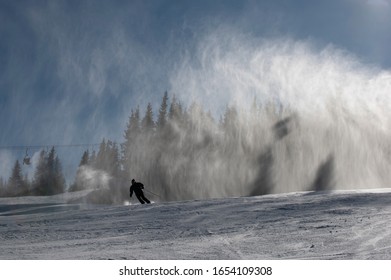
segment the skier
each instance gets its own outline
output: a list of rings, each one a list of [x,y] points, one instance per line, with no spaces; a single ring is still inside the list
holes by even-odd
[[[134,179],[131,180],[132,184],[130,187],[130,196],[131,198],[134,190],[134,192],[137,198],[140,202],[142,204],[146,203],[149,204],[150,202],[144,195],[142,189],[144,189],[144,185],[142,183],[134,181],[136,180]]]

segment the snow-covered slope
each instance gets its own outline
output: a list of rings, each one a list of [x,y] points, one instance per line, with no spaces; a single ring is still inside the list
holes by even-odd
[[[69,201],[77,201],[84,193],[57,196],[45,198],[33,197],[10,199],[0,199],[0,259],[391,259],[391,192],[385,191],[359,191],[320,193],[297,193],[256,197],[248,197],[164,203],[157,203],[149,205],[99,206],[65,203]]]

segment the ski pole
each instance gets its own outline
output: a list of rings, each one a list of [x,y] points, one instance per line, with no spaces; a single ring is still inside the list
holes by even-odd
[[[144,188],[145,191],[149,193],[159,197],[160,198],[162,197],[157,194],[147,190]]]

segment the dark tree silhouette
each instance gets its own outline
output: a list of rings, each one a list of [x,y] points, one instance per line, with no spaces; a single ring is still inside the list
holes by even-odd
[[[49,189],[50,187],[48,180],[47,160],[45,151],[41,149],[39,156],[38,163],[34,174],[33,185],[32,183],[33,189],[33,194],[36,195],[49,195],[50,193]]]
[[[151,134],[154,132],[155,124],[154,120],[153,119],[153,111],[151,103],[148,103],[146,110],[145,115],[143,119],[141,124],[142,126],[142,132],[145,134]]]
[[[5,182],[3,178],[4,177],[0,177],[0,197],[2,197],[6,196],[6,187],[7,187]]]
[[[28,184],[26,180],[24,179],[19,161],[17,160],[16,160],[10,177],[8,181],[8,185],[7,190],[8,188],[7,194],[10,196],[20,196],[27,195],[28,193]]]
[[[58,194],[64,192],[65,188],[65,181],[64,177],[62,173],[62,167],[59,159],[57,155],[56,154],[54,147],[53,146],[48,155],[47,161],[48,175],[48,179],[50,186],[50,194]]]
[[[83,190],[87,188],[86,182],[83,180],[83,176],[82,172],[83,168],[89,165],[90,163],[90,157],[89,152],[87,149],[83,154],[81,159],[79,165],[74,183],[70,186],[69,190],[70,192]]]
[[[157,128],[159,132],[162,132],[164,129],[166,125],[167,121],[167,117],[168,99],[168,95],[167,90],[164,94],[160,108],[157,122]]]
[[[90,158],[89,151],[90,150],[86,150],[83,154],[81,160],[79,164],[79,167],[84,165],[88,165],[89,163]]]
[[[33,189],[33,194],[38,195],[44,195],[42,196],[52,195],[64,192],[65,188],[65,180],[62,171],[62,167],[59,159],[55,152],[55,148],[53,146],[48,155],[46,153],[43,149],[40,153],[38,163],[35,171],[33,183],[32,185]]]

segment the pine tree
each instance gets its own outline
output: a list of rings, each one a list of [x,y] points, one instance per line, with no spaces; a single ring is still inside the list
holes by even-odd
[[[50,185],[48,191],[50,195],[54,194],[58,194],[64,192],[65,186],[65,181],[64,177],[62,173],[62,167],[59,159],[57,155],[54,147],[53,146],[49,153],[47,160],[48,177],[48,181]]]
[[[126,143],[130,143],[140,132],[140,114],[139,107],[137,107],[137,108],[134,112],[133,108],[131,111],[131,115],[127,124],[127,127],[124,133],[124,136]]]
[[[105,169],[106,155],[107,155],[106,150],[107,146],[106,141],[107,140],[103,139],[100,145],[98,152],[96,156],[95,162],[95,166],[94,167],[98,169],[104,170]]]
[[[89,164],[90,166],[94,166],[96,162],[96,152],[97,151],[93,150],[89,158]]]
[[[103,139],[96,157],[96,161],[95,168],[105,171],[111,175],[115,176],[119,176],[121,171],[120,158],[119,151],[117,143],[113,142],[109,140],[107,141]]]
[[[131,154],[131,149],[132,145],[135,145],[138,135],[139,137],[140,131],[140,119],[139,106],[134,112],[133,108],[131,111],[131,115],[127,124],[127,127],[124,133],[125,142],[121,144],[122,152],[122,164],[124,165],[124,169],[128,169],[125,167],[130,160]]]
[[[39,155],[38,163],[34,174],[33,185],[32,183],[33,190],[33,194],[36,195],[48,195],[48,188],[47,171],[46,154],[44,150],[41,150],[40,154]]]
[[[177,100],[176,96],[174,95],[172,100],[168,114],[168,119],[171,121],[175,121],[180,122],[182,117],[183,111],[181,103],[178,101]]]
[[[57,193],[53,190],[57,189],[56,183],[55,180],[55,164],[56,166],[55,159],[56,159],[54,147],[53,146],[49,153],[47,159],[47,167],[46,167],[48,170],[47,174],[48,178],[47,179],[49,184],[48,189],[48,194],[50,195],[53,193]]]
[[[89,163],[89,158],[90,158],[89,154],[89,150],[87,149],[83,154],[81,160],[79,164],[79,168],[81,166],[88,165]]]
[[[54,172],[55,184],[56,188],[54,191],[54,193],[62,193],[65,191],[66,187],[66,183],[65,178],[62,172],[62,165],[58,156],[58,154],[55,159],[55,165]]]
[[[56,194],[64,192],[65,188],[65,181],[64,177],[62,173],[62,168],[61,163],[55,151],[53,146],[48,155],[46,155],[45,151],[41,151],[37,167],[35,172],[33,186],[33,190],[35,194],[44,196]]]
[[[26,182],[24,180],[22,173],[20,164],[18,160],[16,160],[14,167],[13,167],[11,175],[8,181],[8,189],[9,195],[14,196],[18,196],[27,195],[28,190]]]
[[[25,173],[24,176],[23,180],[24,182],[25,195],[31,195],[31,184],[28,177],[27,173]]]
[[[148,134],[153,132],[155,127],[155,124],[153,118],[153,112],[151,103],[148,103],[145,115],[142,121],[142,130],[143,132]]]
[[[105,166],[104,170],[108,172],[111,176],[118,177],[120,174],[120,163],[118,146],[115,142],[109,141],[108,140],[106,147],[106,159]]]
[[[69,191],[71,192],[78,191],[82,190],[86,188],[86,185],[83,179],[82,178],[82,169],[90,164],[90,159],[92,159],[92,155],[90,158],[89,152],[87,149],[83,154],[81,159],[79,165],[76,175],[74,183],[70,186]]]
[[[168,99],[168,95],[167,90],[164,94],[160,108],[157,122],[157,128],[159,132],[163,131],[165,127],[167,121],[167,117]]]
[[[0,177],[0,197],[4,197],[6,193],[6,185],[4,180],[3,177]]]
[[[135,111],[134,116],[134,117],[132,121],[132,128],[136,134],[140,133],[141,129],[141,125],[140,110],[140,109],[138,105]]]

